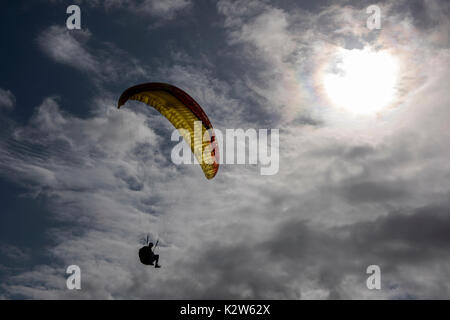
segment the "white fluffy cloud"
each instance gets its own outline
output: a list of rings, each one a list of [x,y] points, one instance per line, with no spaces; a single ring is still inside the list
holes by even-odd
[[[94,40],[93,36],[89,30],[83,30],[72,32],[66,28],[61,26],[51,26],[38,35],[37,41],[39,46],[43,52],[56,62],[68,65],[86,73],[93,77],[98,82],[106,81],[112,82],[145,75],[146,71],[138,65],[137,61],[121,50],[110,43],[100,43],[100,49],[94,49],[88,44]]]

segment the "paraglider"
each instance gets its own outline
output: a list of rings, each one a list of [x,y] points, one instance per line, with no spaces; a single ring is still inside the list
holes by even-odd
[[[197,102],[184,91],[172,85],[163,83],[146,83],[131,87],[123,92],[118,102],[118,109],[129,100],[133,100],[142,102],[154,108],[170,121],[173,126],[178,129],[180,133],[188,144],[198,161],[206,178],[210,179],[214,178],[217,173],[219,166],[217,147],[217,143],[214,134],[212,125],[206,114]],[[197,137],[194,132],[196,122],[201,123],[201,137]]]
[[[139,251],[139,257],[142,264],[147,265],[154,265],[156,269],[162,267],[158,264],[159,260],[159,255],[154,253],[154,251],[159,241],[157,241],[155,246],[153,248],[153,243],[149,242],[147,246],[142,247]]]

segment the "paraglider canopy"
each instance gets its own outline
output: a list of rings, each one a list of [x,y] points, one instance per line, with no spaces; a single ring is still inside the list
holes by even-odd
[[[134,100],[142,102],[156,109],[171,122],[174,127],[178,129],[185,140],[190,146],[200,165],[206,178],[211,180],[216,175],[219,167],[217,143],[214,134],[212,125],[205,112],[195,100],[182,90],[169,84],[161,83],[146,83],[131,87],[124,91],[118,101],[118,109],[129,100]],[[194,130],[196,121],[201,123],[201,136],[197,137]]]

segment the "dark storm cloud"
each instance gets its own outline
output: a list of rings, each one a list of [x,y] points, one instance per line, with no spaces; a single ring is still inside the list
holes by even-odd
[[[355,159],[363,158],[374,153],[376,151],[373,147],[365,145],[360,145],[362,146],[356,146],[348,148],[345,152],[344,157],[348,159]]]
[[[372,243],[373,253],[379,255],[387,261],[402,263],[415,262],[432,262],[432,260],[439,260],[449,254],[450,238],[450,203],[438,204],[412,210],[405,210],[402,212],[392,212],[385,217],[379,218],[373,222],[365,222],[359,223],[349,228],[352,232],[351,241],[361,249]]]
[[[300,289],[308,280],[306,274],[316,278],[320,287],[330,293],[328,298],[348,298],[344,289],[346,279],[354,277],[356,286],[367,295],[371,292],[365,287],[366,269],[369,265],[375,264],[381,267],[387,295],[393,297],[401,291],[408,292],[410,285],[409,281],[405,281],[402,271],[412,265],[420,265],[425,275],[437,281],[441,274],[425,271],[431,266],[441,263],[443,268],[449,260],[450,234],[450,204],[445,204],[389,213],[384,216],[369,222],[360,222],[337,228],[318,228],[303,220],[288,220],[279,225],[261,242],[227,246],[219,242],[208,244],[209,249],[199,258],[199,263],[185,266],[203,274],[213,274],[212,280],[206,291],[192,292],[202,298],[243,298],[247,297],[264,298],[272,297],[285,298],[300,298]],[[443,294],[449,295],[438,286],[430,289],[425,285],[421,288],[415,288],[416,292],[408,294],[418,297],[439,297]],[[415,276],[421,278],[420,272]],[[285,272],[279,273],[280,268]],[[415,279],[408,279],[413,283]]]
[[[366,202],[382,202],[390,200],[394,200],[405,196],[407,193],[404,183],[391,182],[383,181],[378,182],[374,181],[358,182],[354,182],[348,181],[339,187],[339,192],[345,199],[351,203]]]

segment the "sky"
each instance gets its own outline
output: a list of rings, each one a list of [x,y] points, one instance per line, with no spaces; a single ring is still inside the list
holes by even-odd
[[[171,0],[118,0],[74,1],[1,1],[0,32],[2,43],[0,69],[0,200],[0,299],[450,299],[450,293],[450,137],[450,101],[448,93],[450,54],[450,2],[443,0],[357,1]],[[159,113],[134,101],[118,111],[117,100],[126,88],[144,82],[168,82],[188,92],[202,107],[216,129],[280,129],[279,170],[275,175],[261,175],[259,165],[222,164],[215,179],[206,181],[198,165],[174,165],[170,152],[177,143],[170,140],[172,126]],[[137,255],[141,239],[147,234],[159,243],[161,270],[140,265]],[[77,264],[81,270],[81,290],[66,289],[66,268]],[[75,3],[81,8],[81,30],[68,30],[66,8]],[[381,271],[381,290],[368,290],[366,268],[377,264]],[[380,28],[368,28],[369,5],[380,7]]]

